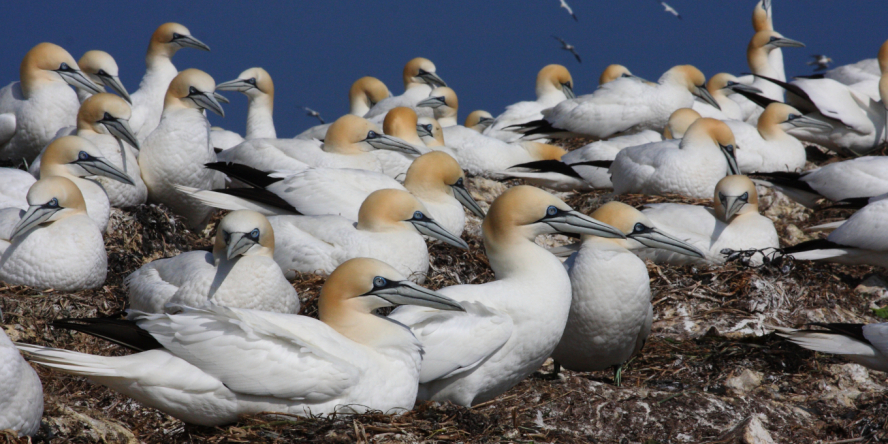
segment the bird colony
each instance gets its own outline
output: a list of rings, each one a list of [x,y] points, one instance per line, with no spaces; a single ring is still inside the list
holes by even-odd
[[[457,92],[446,85],[448,68],[418,56],[403,66],[403,94],[372,77],[359,77],[348,92],[350,112],[328,123],[308,108],[322,123],[292,138],[280,138],[273,117],[273,74],[254,66],[230,81],[172,64],[175,52],[211,49],[181,23],[163,23],[150,37],[145,75],[134,93],[123,88],[113,56],[90,50],[79,61],[56,43],[40,43],[23,55],[19,79],[0,90],[0,201],[0,280],[4,285],[0,337],[0,427],[8,434],[52,439],[61,433],[56,418],[78,412],[67,386],[116,400],[100,409],[162,418],[171,430],[250,424],[263,414],[285,424],[350,417],[340,438],[364,443],[374,432],[405,441],[472,440],[461,418],[499,407],[501,440],[568,441],[588,437],[609,442],[621,437],[562,431],[572,408],[605,397],[610,404],[573,420],[584,423],[625,407],[610,426],[639,422],[654,409],[691,408],[685,397],[713,403],[711,421],[724,421],[726,392],[764,384],[754,370],[692,387],[665,388],[668,370],[675,381],[705,367],[658,360],[664,349],[714,338],[742,359],[790,360],[789,355],[834,363],[857,379],[868,370],[888,372],[888,322],[840,323],[841,305],[791,323],[772,313],[791,310],[799,294],[788,285],[800,268],[816,277],[812,292],[827,292],[835,280],[888,264],[888,162],[880,154],[888,133],[888,43],[871,42],[874,58],[830,70],[827,56],[813,55],[818,75],[790,79],[784,71],[783,53],[805,45],[774,30],[770,0],[755,3],[747,55],[751,75],[704,73],[690,64],[677,64],[653,82],[633,75],[626,66],[608,65],[595,89],[560,65],[542,66],[536,79],[536,97],[509,105],[498,116],[478,109],[460,120]],[[692,296],[716,307],[757,291],[766,301],[747,310],[756,319],[732,326],[718,309],[690,312],[674,300]],[[245,135],[210,126],[206,111],[224,116],[225,92],[241,92],[249,104]],[[773,409],[761,409],[731,426],[766,443],[782,433]],[[454,414],[437,433],[404,432],[409,415],[443,407]],[[825,209],[842,214],[806,233],[792,224]],[[114,421],[91,437],[119,433],[157,441],[156,430],[129,430]],[[626,425],[626,440],[676,439],[669,430],[633,432]],[[529,389],[541,394],[569,383],[563,394],[521,398]],[[823,394],[836,389],[832,377],[820,371]],[[881,425],[850,435],[868,441]],[[730,273],[748,280],[724,289]],[[576,47],[553,35],[580,62]],[[645,398],[647,414],[631,406]],[[160,251],[138,249],[153,240]],[[788,400],[794,389],[778,386]],[[508,408],[516,397],[528,403]],[[565,1],[560,6],[579,21]]]

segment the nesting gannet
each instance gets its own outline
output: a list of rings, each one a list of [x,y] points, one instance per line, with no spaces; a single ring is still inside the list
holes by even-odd
[[[392,96],[390,92],[384,83],[375,77],[366,76],[355,81],[350,88],[349,93],[350,114],[361,117],[365,116],[370,109],[377,103]],[[301,139],[317,139],[321,140],[325,137],[327,130],[331,124],[326,123],[309,128],[295,137]]]
[[[726,257],[721,253],[723,249],[741,250],[779,248],[779,239],[772,221],[758,212],[758,196],[751,180],[745,176],[735,175],[726,177],[719,181],[715,188],[712,208],[691,205],[668,203],[647,205],[643,212],[659,230],[694,246],[705,254],[707,263],[723,263]],[[679,265],[698,262],[689,256],[670,253],[660,250],[635,250],[640,257],[650,259],[658,263],[667,263]],[[753,263],[760,263],[762,259],[758,256],[752,256]]]
[[[554,35],[552,35],[553,38],[559,41],[562,46],[562,50],[569,51],[576,59],[581,64],[581,57],[577,52],[575,46],[567,42],[563,39]]]
[[[818,200],[825,198],[835,202],[851,198],[871,197],[888,192],[888,158],[881,156],[868,156],[834,163],[799,173],[757,174],[753,176],[759,184],[776,188],[794,200],[809,208],[816,208]]]
[[[426,146],[433,149],[445,147],[443,129],[436,119],[432,117],[419,117],[417,120],[417,133]]]
[[[592,94],[564,101],[544,112],[544,119],[523,124],[522,131],[527,135],[562,136],[576,134],[600,138],[607,138],[619,133],[633,133],[648,129],[660,130],[666,123],[668,118],[676,109],[692,107],[695,95],[718,108],[717,104],[705,87],[705,76],[696,68],[689,65],[681,65],[672,68],[662,75],[657,84],[652,84],[633,78],[622,77],[602,85]]]
[[[547,233],[566,233],[587,234],[623,238],[619,230],[576,211],[557,198],[539,189],[527,186],[517,186],[509,189],[494,201],[482,225],[482,234],[487,255],[497,280],[483,284],[451,286],[441,289],[441,293],[461,302],[466,312],[456,317],[437,310],[397,309],[389,316],[410,328],[421,342],[425,353],[420,380],[419,399],[450,401],[459,405],[469,406],[495,398],[518,383],[538,368],[549,356],[561,337],[570,307],[571,293],[570,281],[561,261],[533,242],[536,236]]]
[[[407,281],[402,274],[379,260],[360,258],[343,263],[325,282],[319,298],[319,320],[310,317],[208,305],[202,308],[181,307],[176,314],[132,313],[135,322],[144,337],[153,338],[150,350],[126,356],[107,357],[17,343],[18,348],[29,353],[30,360],[72,374],[81,375],[191,424],[214,426],[236,421],[243,415],[272,411],[306,416],[372,410],[411,409],[415,402],[422,355],[420,343],[404,326],[373,313],[378,308],[412,304],[443,310],[463,310],[459,304],[442,295]],[[113,335],[105,330],[100,336],[107,338]]]
[[[142,177],[148,189],[148,201],[166,204],[175,213],[186,218],[191,228],[202,227],[209,219],[212,209],[201,205],[175,190],[174,185],[181,185],[204,189],[220,188],[224,184],[222,175],[214,171],[205,169],[203,164],[216,161],[216,156],[209,142],[210,125],[202,110],[207,109],[220,115],[225,115],[214,95],[215,82],[207,73],[196,69],[188,69],[178,74],[169,85],[165,98],[163,116],[157,126],[143,142],[138,159]]]
[[[216,85],[216,90],[223,91],[239,91],[247,96],[249,103],[246,130],[244,139],[266,138],[273,139],[277,138],[273,120],[274,86],[271,76],[262,68],[257,67],[245,70],[236,79]],[[229,147],[219,147],[214,145],[214,148],[231,148]]]
[[[888,373],[888,323],[862,324],[834,323],[813,323],[809,325],[820,326],[824,329],[809,329],[801,330],[779,327],[775,328],[777,334],[802,347],[822,353],[828,353],[840,355],[851,361],[871,369]]]
[[[751,72],[757,76],[765,76],[778,79],[785,76],[781,65],[780,69],[771,64],[770,55],[775,49],[787,47],[804,47],[805,45],[798,41],[786,38],[772,30],[762,30],[756,32],[750,41],[747,48],[747,62]],[[751,85],[762,91],[762,95],[772,100],[783,101],[783,90],[775,85],[756,76]],[[747,122],[754,123],[761,111],[760,107],[744,97],[735,94],[729,97],[739,104]]]
[[[272,227],[264,215],[249,210],[233,211],[225,216],[219,224],[212,252],[200,251],[187,252],[171,258],[155,260],[143,266],[128,276],[125,281],[130,309],[148,313],[163,313],[165,304],[199,307],[209,301],[217,305],[283,313],[298,313],[300,304],[296,291],[285,278],[281,269],[274,260],[275,235]]]
[[[368,118],[380,118],[394,107],[405,106],[414,108],[419,101],[426,99],[433,88],[447,85],[437,74],[435,65],[428,59],[419,57],[411,60],[405,65],[403,72],[403,82],[406,90],[402,95],[386,98],[376,103],[363,117]],[[420,115],[430,117],[432,113],[428,111],[420,111]]]
[[[394,137],[409,144],[419,153],[426,153],[430,151],[417,133],[417,125],[418,121],[416,113],[413,109],[406,107],[395,107],[386,114],[383,124],[383,130],[386,135]],[[381,172],[390,177],[402,180],[410,166],[416,158],[416,155],[408,155],[404,153],[390,150],[376,150],[372,153],[377,159],[381,167]],[[441,151],[446,148],[437,148]],[[452,151],[447,152],[452,155]]]
[[[535,161],[552,160],[559,160],[568,151],[553,145],[531,141],[526,141],[515,143],[508,143],[498,139],[486,136],[468,128],[458,125],[442,129],[446,147],[451,149],[458,162],[468,174],[493,178],[499,178],[509,175],[504,172],[511,166]]]
[[[714,108],[712,105],[699,101],[695,101],[693,105],[693,109],[698,112],[701,116],[715,118],[722,120],[744,120],[744,115],[739,105],[727,97],[731,94],[739,90],[746,91],[752,93],[760,93],[762,91],[755,87],[741,83],[737,77],[727,73],[719,73],[709,79],[706,86],[707,90],[719,105],[719,109]]]
[[[448,87],[438,87],[431,91],[428,97],[416,104],[416,108],[431,108],[433,111],[433,116],[439,123],[444,128],[457,125],[458,99],[455,91]]]
[[[275,259],[290,280],[294,278],[296,272],[328,274],[346,260],[357,257],[370,257],[384,260],[405,275],[420,283],[425,280],[429,264],[428,250],[421,234],[431,237],[464,249],[469,247],[462,239],[444,229],[438,222],[431,218],[428,209],[408,192],[395,189],[383,189],[371,193],[360,206],[357,222],[337,215],[313,216],[270,216],[269,220],[275,230]]]
[[[0,430],[12,430],[22,436],[32,436],[39,430],[44,407],[43,388],[40,379],[34,370],[22,357],[1,327],[0,330],[0,401]]]
[[[465,120],[464,125],[468,128],[478,131],[479,133],[483,133],[494,121],[494,117],[489,112],[482,110],[475,110],[468,115]]]
[[[62,48],[52,43],[40,43],[27,52],[20,65],[20,81],[9,84],[0,91],[0,159],[31,162],[56,135],[59,129],[74,125],[80,104],[76,94],[68,85],[85,88],[95,93],[101,92],[99,87],[90,81],[80,69],[72,56]]]
[[[542,110],[550,108],[567,99],[572,99],[576,97],[573,91],[574,85],[569,71],[562,65],[552,64],[544,67],[539,71],[536,80],[536,100],[518,102],[508,106],[483,133],[486,135],[510,142],[517,140],[523,135],[503,128],[543,118]]]
[[[571,16],[575,21],[579,21],[578,20],[577,16],[573,13],[572,9],[567,3],[565,0],[560,0],[560,7],[565,9]]]
[[[612,201],[602,206],[590,216],[617,228],[628,238],[612,239],[584,235],[578,252],[574,253],[564,265],[570,264],[568,269],[572,290],[572,299],[566,327],[558,345],[552,353],[552,358],[565,368],[576,371],[595,371],[614,367],[618,369],[641,349],[650,333],[653,317],[650,282],[646,264],[629,250],[646,247],[664,249],[680,254],[704,257],[696,248],[662,232],[641,212],[623,203]],[[619,372],[615,381],[619,384]]]
[[[130,122],[140,141],[144,140],[159,124],[165,107],[165,96],[172,80],[177,76],[178,71],[170,60],[180,48],[189,47],[209,51],[209,47],[191,35],[190,31],[183,25],[176,23],[165,23],[156,29],[150,40],[145,60],[147,68],[137,91],[132,94],[133,116]]]
[[[623,149],[616,157],[609,169],[616,194],[632,193],[651,194],[674,193],[697,198],[705,198],[710,196],[717,182],[727,174],[739,174],[734,152],[739,148],[730,129],[724,122],[708,118],[700,118],[689,127],[678,147],[665,143],[645,145]]]
[[[99,229],[86,213],[87,209],[82,194],[76,185],[68,179],[56,176],[43,178],[32,185],[28,192],[27,199],[29,206],[6,239],[0,239],[0,280],[11,285],[25,285],[41,289],[52,288],[59,291],[76,291],[99,287],[104,283],[107,271],[107,258],[101,233]]]
[[[599,86],[610,82],[620,78],[632,78],[642,82],[643,79],[633,75],[627,67],[617,64],[612,64],[607,66],[600,76],[599,79]]]
[[[115,60],[111,55],[104,51],[96,50],[92,50],[86,52],[78,61],[78,65],[81,70],[92,82],[100,87],[104,91],[104,87],[108,87],[128,102],[131,102],[131,98],[119,78],[119,69]],[[76,87],[77,95],[81,102],[85,100],[93,94],[92,90]]]

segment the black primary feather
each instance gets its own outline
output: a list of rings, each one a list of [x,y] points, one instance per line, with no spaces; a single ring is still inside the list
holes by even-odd
[[[139,327],[135,322],[123,319],[105,318],[84,318],[80,319],[68,318],[53,321],[51,325],[55,328],[73,330],[91,335],[139,352],[163,348],[159,342],[145,330]]]
[[[278,208],[297,215],[303,215],[296,208],[276,194],[263,188],[230,188],[228,189],[222,189],[212,190],[215,192],[221,193],[268,205],[273,207]]]
[[[534,161],[516,165],[509,167],[509,169],[516,168],[528,168],[535,169],[542,172],[553,172],[580,179],[582,178],[572,167],[559,160],[542,160],[538,161]]]
[[[239,180],[244,183],[259,188],[265,188],[272,184],[283,180],[283,178],[275,178],[269,177],[270,173],[259,170],[243,164],[228,162],[213,162],[205,164],[206,168],[221,172],[232,178]]]

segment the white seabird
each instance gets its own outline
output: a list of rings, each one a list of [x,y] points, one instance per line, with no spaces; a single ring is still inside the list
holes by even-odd
[[[365,76],[355,81],[350,88],[349,93],[350,114],[360,117],[364,117],[371,108],[381,101],[392,96],[386,85],[381,81],[375,77]],[[305,139],[309,140],[314,139],[323,140],[331,123],[327,123],[311,127],[296,136],[297,139]]]
[[[573,91],[574,85],[570,72],[563,65],[551,64],[542,68],[537,75],[535,88],[537,99],[533,101],[523,101],[508,105],[503,113],[498,116],[483,133],[488,136],[497,138],[504,141],[513,142],[520,138],[523,134],[503,128],[543,118],[542,111],[552,107],[564,100],[576,98]]]
[[[12,430],[22,436],[31,436],[37,433],[40,427],[44,404],[42,384],[35,370],[26,362],[4,331],[0,327],[0,397],[3,401],[0,405],[0,430]]]
[[[99,86],[103,93],[105,91],[104,87],[108,87],[129,103],[131,103],[131,98],[119,78],[119,69],[115,60],[111,55],[104,51],[96,50],[91,50],[86,52],[78,61],[78,65],[82,72],[95,84]],[[81,103],[94,94],[91,89],[80,87],[76,87],[78,97]]]
[[[405,91],[402,95],[384,99],[375,104],[364,116],[368,119],[381,121],[385,113],[396,107],[404,106],[416,109],[416,104],[428,97],[433,88],[447,86],[443,79],[437,75],[435,65],[429,60],[421,57],[417,57],[409,61],[405,66],[403,72],[403,80]],[[430,117],[432,113],[428,111],[417,111],[422,116]]]
[[[211,132],[211,142],[214,148],[225,150],[232,147],[246,140],[259,138],[276,139],[277,137],[273,120],[274,86],[271,76],[263,68],[255,67],[246,70],[239,75],[237,79],[221,83],[215,86],[217,91],[239,91],[248,97],[249,105],[247,115],[246,131],[243,137],[233,132],[215,130]]]

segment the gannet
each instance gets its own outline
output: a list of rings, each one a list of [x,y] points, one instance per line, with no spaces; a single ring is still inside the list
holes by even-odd
[[[486,128],[493,124],[494,120],[493,116],[489,112],[482,110],[475,110],[468,115],[465,120],[464,126],[477,131],[482,134]]]
[[[563,39],[554,35],[552,35],[553,38],[559,41],[562,46],[561,50],[562,49],[570,52],[576,59],[581,64],[581,57],[577,52],[575,46],[567,42]]]
[[[538,74],[536,80],[536,100],[518,102],[508,106],[483,133],[486,135],[510,142],[517,140],[522,134],[503,128],[543,118],[542,110],[550,108],[567,99],[572,99],[576,97],[573,91],[574,85],[569,71],[562,65],[553,64],[543,67]]]
[[[415,104],[417,108],[431,108],[433,111],[433,116],[443,128],[458,125],[457,119],[458,107],[458,99],[455,91],[448,87],[438,87],[431,91],[428,97]]]
[[[52,43],[40,43],[27,52],[20,65],[20,81],[9,84],[0,91],[0,159],[9,160],[17,163],[23,160],[30,163],[55,136],[59,129],[75,124],[80,103],[75,92],[70,89],[68,85],[85,88],[95,93],[101,92],[99,87],[90,81],[79,68],[72,56],[62,48]]]
[[[664,7],[664,11],[673,15],[677,18],[680,19],[682,18],[680,14],[671,6],[666,3],[667,2],[657,0],[660,5]]]
[[[862,324],[836,323],[812,323],[812,325],[824,328],[819,330],[811,329],[800,330],[775,326],[776,333],[801,347],[823,353],[838,354],[851,361],[871,369],[888,373],[888,327],[888,323]]]
[[[393,137],[410,144],[418,153],[426,153],[430,151],[417,133],[417,114],[413,109],[406,107],[396,107],[389,111],[385,116],[382,129],[385,135]],[[410,166],[416,158],[416,154],[406,154],[402,152],[387,150],[373,150],[373,154],[381,166],[381,172],[390,177],[402,180]],[[451,151],[447,152],[452,155]]]
[[[105,93],[104,87],[108,87],[115,92],[127,102],[131,102],[131,98],[119,78],[119,69],[115,60],[111,55],[104,51],[96,50],[92,50],[86,52],[78,61],[78,65],[82,72]],[[93,94],[92,90],[76,87],[77,94],[81,103]]]
[[[432,117],[419,117],[417,120],[417,134],[426,145],[428,147],[433,149],[445,147],[443,129],[436,119]]]
[[[567,3],[565,0],[559,0],[560,2],[560,7],[565,9],[571,16],[575,21],[579,21],[578,20],[577,16],[573,13],[572,9]]]
[[[552,353],[552,358],[565,368],[576,371],[596,371],[614,367],[618,369],[641,349],[650,333],[653,317],[650,280],[645,263],[630,251],[638,248],[651,247],[702,258],[703,254],[694,247],[662,232],[642,213],[628,205],[613,201],[600,207],[590,217],[618,228],[627,239],[611,239],[588,235],[583,235],[580,249],[566,261],[572,290],[572,299],[566,327],[558,345]],[[616,379],[619,385],[619,372]]]
[[[684,204],[668,203],[647,205],[643,212],[659,230],[694,246],[705,254],[707,263],[724,263],[725,257],[722,253],[722,249],[742,250],[779,248],[779,239],[772,221],[758,212],[758,197],[754,185],[750,179],[743,175],[726,176],[719,181],[715,188],[712,208]],[[670,253],[660,250],[635,250],[636,254],[643,258],[650,259],[657,263],[668,263],[678,265],[701,262],[689,256]],[[751,258],[754,263],[761,263],[761,257],[757,255]]]
[[[178,71],[170,60],[180,48],[189,47],[209,51],[208,46],[192,36],[189,30],[181,24],[175,23],[165,23],[156,29],[150,40],[145,60],[147,69],[139,85],[139,89],[132,94],[133,116],[130,122],[140,141],[144,140],[160,123],[165,106],[165,96],[172,80],[177,76]]]
[[[392,96],[390,92],[384,83],[375,77],[365,76],[355,81],[350,88],[349,93],[350,114],[361,117],[364,117],[371,108],[377,103]],[[301,139],[316,139],[323,140],[330,125],[329,122],[309,128],[295,137]]]
[[[42,384],[36,372],[22,357],[2,328],[0,328],[0,401],[0,430],[12,430],[22,436],[31,436],[37,433],[40,427],[44,405]]]
[[[317,119],[320,123],[321,124],[325,124],[326,122],[325,121],[319,112],[315,110],[308,107],[303,106],[303,110],[306,112],[306,116],[312,117]]]
[[[127,356],[107,357],[17,343],[19,349],[28,352],[30,360],[70,374],[81,375],[191,424],[214,426],[237,421],[241,416],[269,411],[309,416],[372,410],[389,411],[412,408],[415,402],[422,355],[420,343],[404,326],[373,313],[378,308],[410,304],[445,310],[463,310],[459,304],[442,295],[405,280],[403,275],[381,261],[362,258],[343,263],[325,282],[319,298],[319,320],[308,317],[210,305],[202,308],[180,307],[176,314],[132,313],[135,323],[151,349]],[[100,335],[106,339],[112,334],[105,329]]]
[[[100,228],[89,218],[82,193],[73,182],[63,177],[54,176],[40,179],[28,191],[27,199],[29,206],[12,230],[0,240],[0,280],[10,285],[25,285],[41,289],[53,288],[58,291],[77,291],[100,287],[104,282],[107,271],[107,258]]]
[[[427,59],[419,57],[411,60],[405,65],[403,72],[403,82],[406,90],[402,95],[386,98],[376,103],[363,117],[370,119],[374,118],[381,119],[384,114],[395,107],[404,106],[415,108],[418,102],[427,98],[434,87],[448,86],[437,74],[435,65]],[[430,117],[432,112],[422,110],[419,115]]]
[[[638,81],[643,81],[647,83],[653,84],[652,82],[648,82],[632,74],[628,68],[622,65],[616,64],[612,64],[607,66],[600,76],[599,79],[599,86],[610,82],[620,78],[627,78],[634,79]]]
[[[237,79],[221,83],[215,86],[217,91],[240,91],[248,97],[249,104],[247,116],[247,122],[245,136],[240,140],[247,139],[266,138],[273,139],[277,138],[273,120],[274,85],[270,75],[264,69],[257,67],[248,69],[241,73]],[[223,143],[213,143],[213,148],[228,149],[237,144]],[[212,140],[215,132],[211,132]]]
[[[482,225],[482,234],[487,255],[496,280],[479,285],[460,285],[443,288],[439,291],[460,302],[466,310],[464,314],[453,316],[437,310],[396,309],[389,317],[411,328],[421,342],[425,353],[420,378],[419,399],[450,401],[458,405],[469,406],[495,398],[518,383],[537,369],[550,355],[562,335],[570,307],[571,293],[570,281],[560,261],[533,241],[538,235],[549,233],[577,233],[623,238],[619,230],[576,211],[554,196],[534,187],[516,186],[507,190],[494,201]]]
[[[750,41],[747,48],[747,62],[751,72],[757,76],[766,76],[772,78],[785,78],[784,72],[771,64],[770,55],[776,49],[786,47],[804,47],[805,45],[798,41],[786,38],[772,30],[762,30],[756,32]],[[749,123],[754,123],[758,116],[762,112],[761,108],[746,98],[735,94],[729,97],[739,104],[744,115],[744,119]],[[761,95],[773,100],[782,101],[784,97],[783,90],[775,85],[756,76],[751,85],[762,91]]]
[[[603,139],[619,133],[633,133],[648,129],[660,129],[665,125],[670,114],[677,109],[691,107],[696,95],[716,107],[717,103],[705,88],[705,78],[699,70],[690,65],[681,65],[672,68],[662,75],[656,86],[634,78],[620,78],[602,85],[592,94],[564,101],[544,112],[544,119],[522,125],[524,134],[549,136],[582,135]]]
[[[809,208],[816,208],[818,200],[825,198],[835,202],[851,198],[871,197],[888,192],[888,158],[881,156],[868,156],[834,163],[799,173],[757,174],[752,176],[759,184],[774,187],[792,199]]]
[[[771,0],[760,0],[754,8],[752,18],[753,29],[756,33],[763,30],[774,31],[773,20],[773,6]],[[768,56],[769,63],[778,75],[778,79],[785,81],[784,61],[783,60],[782,49],[779,47],[771,50]]]
[[[709,79],[706,86],[707,90],[719,105],[719,109],[714,108],[712,105],[699,101],[695,101],[692,108],[702,116],[707,117],[716,118],[720,120],[744,120],[744,116],[739,104],[727,97],[739,90],[754,93],[761,93],[761,90],[755,87],[741,83],[737,77],[727,73],[719,73]]]
[[[248,210],[230,212],[221,221],[218,227],[212,252],[192,251],[170,258],[156,260],[143,266],[128,276],[125,280],[130,309],[147,313],[163,313],[165,304],[199,307],[209,301],[217,305],[282,313],[298,313],[300,304],[296,291],[285,278],[281,269],[274,260],[275,235],[272,227],[264,215]]]
[[[421,233],[466,250],[469,246],[460,238],[444,229],[438,222],[431,218],[428,209],[408,192],[395,189],[383,189],[371,193],[362,204],[356,222],[337,215],[315,216],[270,216],[269,220],[275,231],[275,260],[283,270],[288,279],[294,279],[296,272],[328,274],[346,260],[357,257],[369,257],[384,260],[405,275],[416,282],[423,283],[429,266],[428,250]]]
[[[616,157],[609,170],[616,194],[636,193],[657,195],[667,193],[675,193],[690,197],[703,198],[710,196],[717,182],[727,174],[739,174],[734,152],[739,148],[730,129],[724,122],[708,118],[700,118],[689,127],[677,149],[670,143],[651,144],[623,149]]]
[[[805,64],[812,66],[816,66],[814,71],[820,71],[827,70],[833,61],[830,57],[822,54],[815,54],[810,56],[813,58]]]
[[[181,185],[204,189],[221,188],[224,178],[219,173],[203,168],[205,163],[216,161],[216,156],[209,142],[210,125],[202,110],[207,109],[220,115],[225,115],[214,95],[215,82],[207,73],[196,69],[188,69],[178,74],[169,85],[165,98],[163,116],[157,126],[143,142],[138,159],[142,177],[148,189],[148,199],[152,202],[165,204],[176,214],[184,217],[191,228],[204,227],[213,209],[202,205],[175,190],[174,185]]]

